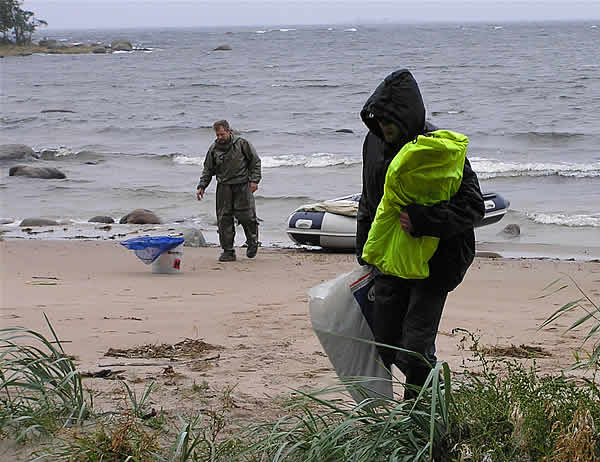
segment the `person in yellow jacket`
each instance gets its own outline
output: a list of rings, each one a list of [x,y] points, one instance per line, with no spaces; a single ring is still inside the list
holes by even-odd
[[[375,263],[374,302],[370,325],[376,341],[419,353],[426,361],[390,348],[380,347],[379,352],[385,366],[390,368],[394,363],[406,377],[405,399],[414,397],[426,380],[432,365],[436,363],[435,340],[447,295],[461,282],[475,255],[474,226],[484,217],[484,203],[477,177],[465,155],[467,138],[453,132],[439,130],[426,120],[424,103],[416,80],[408,70],[402,69],[389,74],[367,100],[361,112],[361,118],[369,130],[363,144],[362,192],[358,210],[356,241],[357,257],[360,264]],[[435,173],[434,157],[441,160],[440,181],[427,181],[429,175],[419,176],[424,172]],[[413,149],[428,142],[438,145],[433,157]],[[449,143],[449,150],[440,149],[438,141]],[[403,148],[409,157],[396,157]],[[385,184],[388,172],[391,179]]]

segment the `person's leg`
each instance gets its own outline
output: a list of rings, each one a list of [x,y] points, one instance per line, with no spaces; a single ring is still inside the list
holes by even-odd
[[[410,291],[410,287],[402,279],[391,276],[381,275],[377,275],[374,281],[374,297],[373,310],[371,320],[371,328],[376,342],[398,347],[402,345],[402,325],[408,306]],[[378,350],[383,363],[386,368],[390,369],[395,360],[397,350],[379,346]]]
[[[430,287],[423,281],[417,281],[410,292],[407,311],[403,321],[401,347],[421,354],[427,361],[403,353],[397,354],[396,363],[406,377],[405,398],[414,398],[418,393],[418,388],[424,384],[433,366],[437,360],[435,353],[435,342],[444,306],[447,296],[447,292]]]
[[[235,255],[234,248],[235,229],[234,225],[233,202],[233,194],[231,185],[217,183],[216,200],[216,210],[218,226],[218,230],[220,245],[223,250],[223,254]]]
[[[254,195],[250,192],[248,184],[234,185],[234,215],[242,226],[246,237],[247,249],[247,256],[253,259],[256,255],[258,247],[258,221],[256,216]]]

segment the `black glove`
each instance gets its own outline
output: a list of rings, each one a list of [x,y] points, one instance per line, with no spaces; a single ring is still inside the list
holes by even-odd
[[[357,255],[357,257],[356,255],[357,261],[360,266],[365,266],[369,264],[364,260],[363,260],[361,256]]]

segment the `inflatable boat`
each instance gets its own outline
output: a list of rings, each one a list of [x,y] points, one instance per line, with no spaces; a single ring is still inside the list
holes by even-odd
[[[360,197],[360,193],[321,202],[302,206],[294,211],[288,219],[288,227],[286,231],[291,240],[300,245],[318,246],[325,249],[344,250],[351,250],[355,248],[356,218]],[[475,227],[480,227],[495,223],[501,220],[507,212],[510,204],[504,197],[496,193],[483,193],[485,208],[485,216]]]

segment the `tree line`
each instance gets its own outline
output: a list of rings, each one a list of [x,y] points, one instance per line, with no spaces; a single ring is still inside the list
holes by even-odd
[[[1,43],[8,43],[26,44],[31,42],[33,32],[41,25],[47,25],[46,21],[36,18],[34,12],[26,10],[22,8],[23,0],[0,0],[0,34],[2,34]]]

